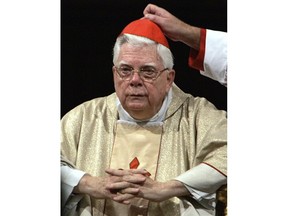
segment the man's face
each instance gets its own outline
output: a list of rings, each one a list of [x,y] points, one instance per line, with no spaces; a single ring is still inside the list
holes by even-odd
[[[153,68],[157,71],[163,70],[164,67],[160,57],[158,56],[155,45],[136,46],[126,43],[121,46],[121,47],[118,59],[116,64],[113,68],[114,85],[115,87],[116,93],[124,109],[134,118],[140,120],[148,119],[152,117],[160,110],[162,103],[174,80],[175,73],[172,69],[168,74],[166,69],[158,78],[150,83],[143,81],[137,72],[133,74],[131,80],[122,80],[118,75],[115,67],[128,66],[137,70],[147,67]]]

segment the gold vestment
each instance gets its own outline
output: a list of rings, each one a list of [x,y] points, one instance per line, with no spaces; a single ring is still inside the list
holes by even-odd
[[[227,125],[226,112],[218,110],[209,102],[206,99],[193,96],[185,93],[173,83],[173,97],[163,122],[161,141],[161,146],[159,152],[158,165],[155,180],[165,182],[178,176],[188,170],[202,163],[208,164],[216,169],[220,172],[226,175],[227,161],[226,162]],[[98,98],[86,102],[78,106],[66,114],[61,121],[61,149],[62,163],[75,167],[94,176],[105,176],[105,169],[109,167],[114,143],[118,114],[116,104],[116,94],[114,93],[106,97]],[[181,199],[175,197],[159,203],[149,202],[148,212],[147,216],[176,216],[181,215],[180,209],[189,206]],[[95,199],[85,195],[82,200],[78,204],[76,213],[70,215],[79,215],[83,216],[90,215],[97,216],[104,215],[105,199]]]

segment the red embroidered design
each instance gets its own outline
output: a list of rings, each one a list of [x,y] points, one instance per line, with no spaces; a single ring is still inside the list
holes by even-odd
[[[140,163],[137,157],[134,157],[134,158],[129,164],[130,169],[137,169],[140,164]],[[151,175],[148,171],[147,176],[151,176]]]
[[[137,169],[140,164],[140,163],[137,157],[136,157],[130,162],[129,167],[130,165],[130,169]]]

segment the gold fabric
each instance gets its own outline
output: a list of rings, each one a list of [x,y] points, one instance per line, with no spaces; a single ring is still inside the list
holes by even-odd
[[[203,162],[207,163],[224,174],[226,174],[226,150],[227,138],[226,129],[227,125],[226,112],[218,110],[210,103],[206,99],[195,97],[182,91],[174,84],[173,87],[173,97],[170,105],[167,111],[163,126],[157,172],[155,178],[157,181],[164,182],[174,178]],[[118,118],[116,103],[116,94],[114,93],[106,97],[94,99],[84,103],[75,108],[65,115],[61,121],[62,133],[61,154],[63,163],[77,168],[95,176],[105,176],[104,170],[109,167],[115,136],[116,122]],[[181,215],[181,208],[190,207],[175,196],[174,198],[158,203],[150,202],[148,209],[148,216],[176,216]],[[105,200],[99,200],[86,196],[78,204],[76,215],[104,215]]]

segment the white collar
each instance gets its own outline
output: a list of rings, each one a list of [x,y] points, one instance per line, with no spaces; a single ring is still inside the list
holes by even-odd
[[[117,96],[116,103],[119,114],[119,119],[122,120],[130,122],[161,122],[164,120],[166,112],[171,102],[172,98],[172,88],[170,88],[167,95],[166,95],[161,107],[161,108],[158,113],[155,114],[152,118],[145,120],[137,120],[130,116],[123,107],[120,102],[118,97]]]

